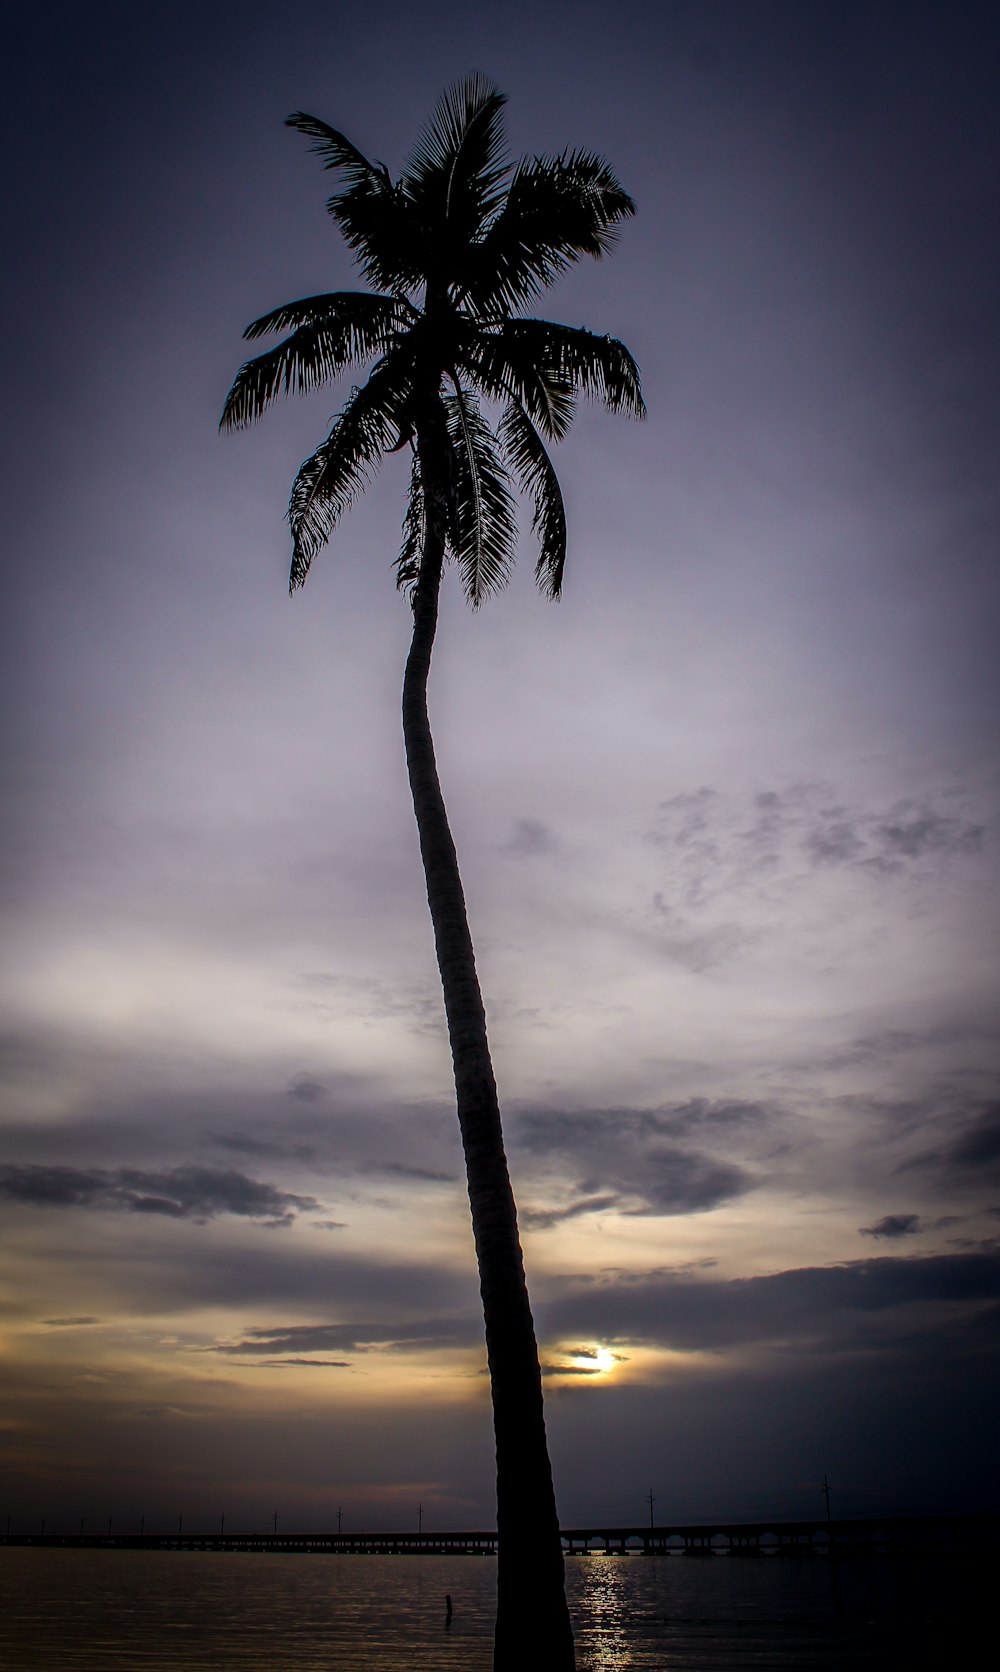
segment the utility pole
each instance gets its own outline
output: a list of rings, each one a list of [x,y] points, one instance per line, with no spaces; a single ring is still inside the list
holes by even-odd
[[[654,1497],[651,1487],[648,1494],[649,1514],[649,1521],[651,1530],[654,1525]]]
[[[108,1521],[108,1538],[111,1534],[112,1524],[112,1518],[113,1517],[109,1516]]]
[[[337,1530],[339,1536],[342,1528],[342,1508],[338,1507],[337,1516]]]
[[[181,1535],[182,1527],[182,1515],[179,1515],[178,1520],[178,1537],[182,1536]]]
[[[274,1513],[273,1520],[273,1528],[274,1534],[276,1537],[278,1517],[278,1513],[277,1508]]]
[[[225,1518],[225,1513],[223,1512],[220,1518],[220,1536],[224,1536]]]
[[[826,1509],[826,1517],[828,1525],[831,1521],[830,1500],[830,1495],[828,1482],[826,1474],[824,1474],[822,1489],[825,1497]]]
[[[418,1504],[418,1537],[422,1532],[422,1502]]]

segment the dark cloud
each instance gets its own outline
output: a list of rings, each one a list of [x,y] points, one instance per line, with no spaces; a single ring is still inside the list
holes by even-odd
[[[916,858],[927,853],[974,853],[982,848],[985,832],[982,826],[942,816],[932,811],[915,809],[912,803],[902,803],[887,821],[876,825],[872,831],[872,840],[883,849],[883,857]]]
[[[312,1104],[323,1101],[327,1094],[327,1088],[322,1083],[303,1074],[296,1077],[291,1086],[288,1095],[292,1098],[303,1103]]]
[[[707,1153],[703,1146],[718,1140],[730,1151],[736,1134],[754,1134],[769,1123],[772,1111],[757,1103],[696,1098],[677,1105],[648,1110],[611,1109],[598,1111],[528,1110],[513,1125],[513,1145],[564,1174],[571,1168],[574,1178],[566,1200],[526,1206],[524,1222],[542,1229],[571,1218],[612,1210],[630,1216],[669,1216],[708,1211],[755,1188],[755,1177],[736,1162]],[[697,1136],[701,1144],[697,1149],[674,1140]]]
[[[673,1215],[707,1211],[747,1193],[756,1187],[757,1181],[743,1169],[733,1164],[672,1146],[665,1145],[646,1151],[641,1179],[624,1177],[621,1182],[623,1197],[635,1197],[635,1205],[623,1208],[625,1212],[637,1215]]]
[[[537,1229],[546,1229],[565,1221],[586,1215],[617,1209],[621,1199],[617,1193],[608,1193],[578,1199],[561,1208],[537,1209],[527,1209],[519,1215],[525,1226]]]
[[[875,873],[891,874],[902,871],[908,864],[930,856],[945,858],[977,853],[982,849],[985,832],[982,825],[943,815],[925,805],[902,801],[881,819],[837,808],[821,810],[812,828],[805,834],[804,845],[811,859],[817,863],[859,865]]]
[[[346,1323],[280,1326],[254,1329],[238,1340],[217,1342],[209,1351],[236,1357],[254,1357],[279,1353],[311,1353],[331,1351],[350,1351],[360,1353],[377,1350],[403,1353],[477,1344],[482,1340],[482,1322],[471,1315],[467,1317],[424,1319],[413,1321]]]
[[[726,1281],[655,1276],[638,1283],[612,1282],[550,1301],[541,1312],[548,1334],[584,1336],[621,1343],[644,1343],[681,1351],[718,1351],[743,1345],[776,1343],[836,1351],[871,1349],[889,1344],[900,1319],[913,1319],[913,1308],[936,1309],[980,1308],[983,1303],[1000,1300],[1000,1252],[984,1252],[904,1258],[887,1256],[826,1267],[798,1268],[759,1277]],[[873,1337],[868,1326],[880,1319],[884,1332]]]
[[[213,1146],[223,1148],[237,1154],[256,1156],[272,1160],[292,1160],[310,1164],[318,1160],[318,1151],[314,1146],[307,1144],[274,1141],[239,1132],[214,1134],[209,1141]]]
[[[899,1239],[919,1232],[921,1225],[919,1215],[915,1213],[887,1215],[870,1226],[859,1227],[860,1234],[876,1239]]]
[[[456,1174],[391,1160],[371,1160],[362,1164],[358,1171],[365,1173],[396,1176],[416,1181],[451,1183],[456,1182]]]
[[[941,863],[980,853],[988,834],[984,821],[942,811],[932,800],[900,800],[883,812],[838,800],[827,785],[800,782],[747,797],[728,796],[710,786],[662,802],[648,839],[672,853],[671,889],[655,895],[655,908],[669,919],[681,902],[690,910],[724,897],[731,903],[738,892],[787,885],[806,867],[851,869],[875,877],[919,873],[925,862]]]
[[[548,826],[538,819],[523,818],[516,821],[512,835],[503,845],[504,852],[520,857],[532,858],[557,852],[559,845]]]
[[[945,1153],[945,1157],[954,1167],[976,1167],[1000,1161],[1000,1103],[995,1103],[981,1113]]]
[[[29,1206],[52,1208],[90,1208],[158,1215],[201,1222],[225,1213],[276,1225],[289,1225],[298,1212],[317,1210],[321,1204],[312,1197],[295,1195],[237,1172],[189,1166],[162,1172],[148,1172],[125,1168],[113,1171],[27,1164],[0,1166],[0,1196]]]
[[[805,836],[804,845],[809,857],[817,863],[844,864],[859,860],[865,851],[865,844],[856,824],[833,813],[829,813]]]
[[[919,1028],[885,1027],[861,1034],[830,1051],[816,1056],[815,1063],[823,1068],[853,1066],[877,1069],[890,1061],[931,1050],[968,1049],[981,1044],[992,1045],[996,1035],[996,1019],[984,1013],[980,1018],[971,1016],[959,1023],[949,1022],[930,1023]]]
[[[694,1132],[719,1132],[729,1135],[736,1129],[758,1128],[768,1123],[775,1112],[771,1106],[755,1101],[718,1099],[714,1101],[695,1096],[684,1103],[652,1112],[649,1118],[651,1129],[678,1137]]]
[[[955,1137],[947,1136],[956,1124],[956,1117],[949,1112],[939,1123],[942,1141],[902,1164],[897,1171],[925,1170],[937,1172],[946,1180],[971,1186],[988,1185],[995,1179],[1000,1158],[1000,1102],[991,1102],[965,1118],[963,1129]]]
[[[270,1359],[255,1361],[255,1368],[269,1369],[280,1368],[317,1368],[351,1368],[351,1361],[347,1360],[290,1357],[288,1358]]]
[[[517,1115],[516,1140],[519,1146],[536,1153],[567,1152],[577,1156],[609,1142],[615,1148],[641,1146],[663,1139],[718,1136],[730,1142],[736,1131],[756,1131],[771,1123],[778,1110],[761,1102],[693,1097],[680,1103],[644,1109],[615,1108],[579,1111],[530,1109]]]
[[[697,1271],[715,1269],[720,1261],[714,1257],[703,1257],[672,1265],[661,1265],[653,1268],[639,1269],[616,1266],[603,1266],[592,1272],[576,1273],[566,1279],[570,1284],[627,1285],[688,1276]]]
[[[98,1324],[101,1320],[95,1316],[81,1316],[77,1317],[62,1317],[46,1318],[41,1320],[44,1325],[51,1328],[73,1328]]]

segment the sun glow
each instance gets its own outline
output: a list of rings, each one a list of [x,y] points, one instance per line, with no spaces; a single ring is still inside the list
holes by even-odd
[[[574,1356],[574,1362],[579,1368],[602,1373],[607,1373],[614,1369],[619,1361],[617,1356],[604,1346],[597,1345],[592,1348],[579,1350]]]

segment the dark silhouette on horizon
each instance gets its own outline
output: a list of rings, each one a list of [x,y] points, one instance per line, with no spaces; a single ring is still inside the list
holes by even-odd
[[[243,365],[226,400],[221,425],[236,429],[254,422],[280,392],[311,390],[359,362],[375,362],[294,480],[289,508],[293,545],[289,589],[301,587],[317,554],[384,456],[409,449],[411,470],[396,579],[412,606],[413,630],[403,681],[403,728],[408,771],[446,1010],[483,1303],[496,1439],[499,1549],[495,1668],[507,1672],[523,1657],[523,1621],[530,1618],[537,1662],[556,1672],[574,1667],[573,1641],[565,1600],[563,1558],[545,1433],[540,1371],[479,982],[457,858],[439,783],[427,707],[427,687],[445,559],[454,561],[467,600],[475,608],[507,582],[518,540],[513,482],[531,497],[540,552],[535,575],[544,595],[559,597],[566,554],[566,519],[560,488],[545,445],[567,434],[579,392],[638,418],[644,411],[636,363],[618,340],[520,315],[520,310],[582,256],[600,257],[613,247],[616,227],[635,207],[603,159],[584,149],[509,162],[502,123],[503,94],[477,73],[444,92],[397,181],[321,119],[299,112],[288,118],[339,180],[327,206],[374,290],[310,296],[273,310],[245,329],[247,339],[290,330],[279,345]],[[529,1553],[517,1530],[527,1522],[535,1533]],[[483,400],[502,408],[495,423],[483,409]]]

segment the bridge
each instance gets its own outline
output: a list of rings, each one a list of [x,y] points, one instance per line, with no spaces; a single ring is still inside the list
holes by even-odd
[[[687,1523],[614,1527],[602,1523],[561,1530],[565,1555],[728,1557],[736,1558],[815,1557],[929,1553],[972,1553],[1000,1542],[1000,1517],[993,1515],[919,1516],[825,1520]],[[270,1554],[496,1556],[498,1539],[496,1530],[391,1532],[226,1532],[126,1533],[48,1533],[42,1530],[0,1532],[0,1546]]]

